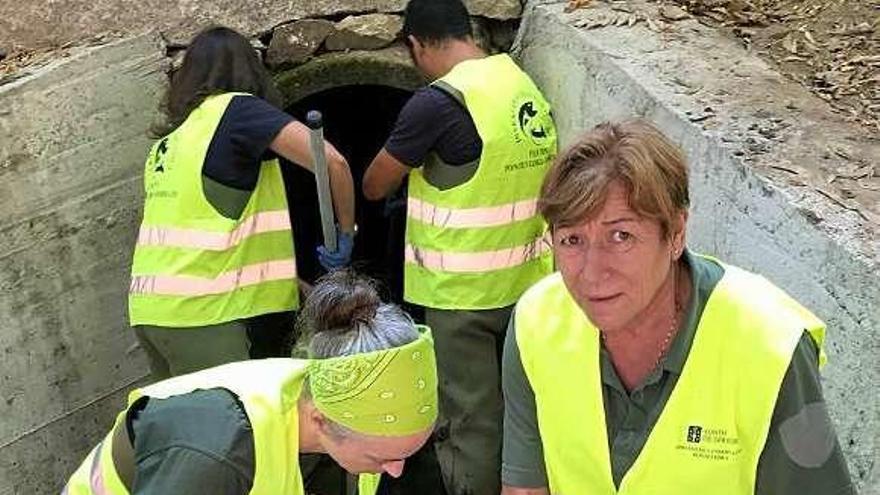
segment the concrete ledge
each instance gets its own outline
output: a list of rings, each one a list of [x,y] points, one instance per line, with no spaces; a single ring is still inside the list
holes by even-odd
[[[638,115],[652,119],[685,149],[691,164],[692,207],[689,237],[691,246],[766,275],[820,315],[829,324],[828,349],[831,364],[824,370],[825,394],[854,478],[864,493],[878,493],[880,482],[880,395],[876,392],[880,377],[880,234],[877,199],[867,193],[857,202],[842,195],[848,180],[827,181],[834,172],[879,162],[880,142],[862,129],[844,122],[821,100],[777,74],[769,66],[717,32],[694,21],[677,22],[658,33],[643,22],[631,27],[609,27],[587,30],[576,28],[588,16],[603,14],[604,4],[565,15],[563,1],[528,6],[516,50],[520,59],[553,104],[563,145],[600,121]],[[649,14],[657,6],[634,1],[626,4]]]
[[[41,494],[59,494],[67,480],[89,452],[107,432],[125,403],[127,388],[99,398],[59,418],[18,441],[0,446],[0,495]],[[140,382],[133,382],[130,386],[144,385]]]
[[[0,210],[7,214],[0,221],[0,318],[5,324],[0,336],[0,476],[0,493],[56,493],[72,466],[103,435],[110,417],[123,405],[121,398],[128,387],[146,374],[146,362],[127,324],[126,298],[132,249],[140,217],[143,163],[150,143],[146,130],[159,117],[157,103],[165,86],[165,47],[157,35],[146,35],[80,51],[0,88],[0,134],[6,137],[0,150]]]

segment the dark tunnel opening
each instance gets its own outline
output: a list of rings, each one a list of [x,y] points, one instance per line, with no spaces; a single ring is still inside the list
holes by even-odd
[[[305,97],[286,109],[302,122],[307,112],[314,109],[322,112],[324,119],[324,136],[348,159],[355,185],[357,234],[351,265],[360,272],[378,280],[384,296],[398,303],[402,302],[403,242],[405,223],[405,191],[400,191],[392,198],[382,201],[366,201],[361,191],[363,175],[373,158],[383,146],[401,109],[411,95],[409,91],[378,85],[351,85],[336,87]],[[323,241],[314,174],[298,166],[282,166],[292,217],[300,278],[311,283],[325,272],[318,262],[315,250]]]

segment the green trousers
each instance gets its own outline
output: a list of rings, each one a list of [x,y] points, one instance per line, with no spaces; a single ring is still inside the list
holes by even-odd
[[[236,361],[274,357],[289,357],[295,339],[294,324],[296,314],[292,312],[280,312],[216,325],[188,328],[172,328],[143,325],[134,328],[135,334],[148,357],[153,377],[156,381]]]
[[[138,326],[134,328],[136,336],[148,357],[154,382],[227,363],[249,359],[249,342],[246,324],[241,320],[227,323],[203,327],[187,328],[173,328],[149,326]]]
[[[500,493],[500,476],[503,406],[500,378],[502,348],[512,307],[478,311],[425,309],[425,321],[432,329],[437,359],[439,386],[439,419],[435,434],[435,450],[448,495],[476,495]]]

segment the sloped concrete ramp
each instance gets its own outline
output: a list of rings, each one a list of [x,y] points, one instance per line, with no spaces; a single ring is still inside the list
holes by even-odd
[[[106,432],[128,389],[146,375],[146,362],[127,325],[126,298],[130,260],[142,203],[142,168],[149,144],[147,129],[158,117],[158,105],[166,81],[164,45],[156,35],[145,35],[100,47],[85,49],[0,88],[0,263],[0,419],[0,495],[58,493],[67,477],[100,436]]]

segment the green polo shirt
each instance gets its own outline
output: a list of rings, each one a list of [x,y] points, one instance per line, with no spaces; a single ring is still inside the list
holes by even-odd
[[[818,351],[812,339],[805,333],[795,351],[781,386],[765,447],[758,464],[755,495],[856,495],[850,476],[822,396],[818,366]],[[677,382],[686,361],[702,313],[711,294],[724,272],[721,265],[686,251],[684,258],[689,267],[693,286],[684,325],[680,329],[660,365],[635,390],[627,391],[619,377],[606,350],[601,348],[600,363],[605,413],[613,478],[617,487],[638,456]],[[505,485],[526,488],[548,487],[537,418],[534,393],[524,371],[515,337],[515,325],[511,319],[506,341],[502,367],[505,409],[502,480]]]

